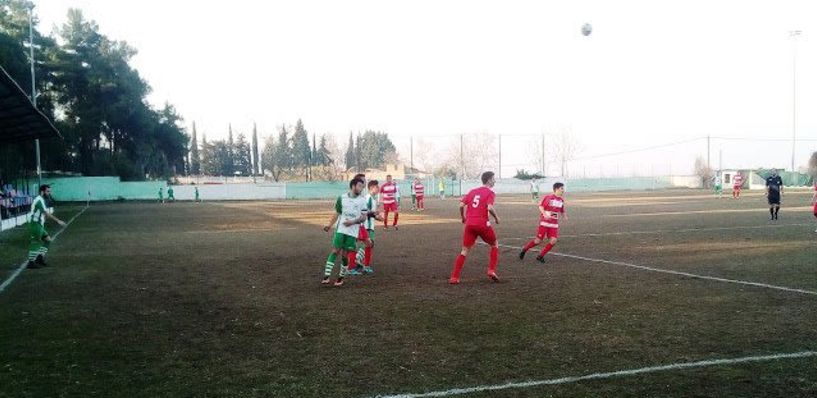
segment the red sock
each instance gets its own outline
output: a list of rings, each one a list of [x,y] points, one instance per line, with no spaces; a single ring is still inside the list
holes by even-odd
[[[371,262],[372,254],[373,247],[366,247],[364,250],[364,265],[366,266],[370,266]]]
[[[550,243],[548,243],[542,250],[540,253],[540,256],[544,256],[552,249],[554,245]]]
[[[357,252],[355,251],[350,251],[347,256],[348,261],[348,265],[347,269],[349,270],[353,270],[356,266],[356,258]]]
[[[460,275],[466,259],[466,257],[461,254],[457,257],[453,271],[450,278],[459,279]]]
[[[536,246],[535,240],[531,240],[524,246],[522,250],[525,251],[527,251],[532,248]]]
[[[493,273],[496,271],[498,260],[498,248],[496,247],[491,247],[490,252],[490,258],[489,267],[488,269],[489,273]]]
[[[388,221],[389,211],[387,210],[385,210],[384,215],[384,226],[387,227],[388,227]]]
[[[393,226],[397,226],[399,215],[399,213],[395,213],[393,224]]]

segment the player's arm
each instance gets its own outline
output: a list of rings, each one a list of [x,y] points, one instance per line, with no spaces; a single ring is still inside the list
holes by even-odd
[[[489,204],[488,207],[488,211],[491,216],[493,216],[494,219],[496,224],[500,224],[500,220],[494,207],[493,204]]]
[[[46,211],[44,212],[46,215],[46,216],[61,226],[65,226],[67,224],[61,220],[50,213]]]
[[[335,211],[330,219],[330,222],[323,228],[325,232],[328,232],[331,228],[331,226],[335,224],[337,221],[339,217],[342,212],[342,202],[340,197],[338,197],[335,204]]]
[[[544,206],[540,205],[541,206],[538,206],[541,215],[546,218],[551,218],[551,216],[550,212],[545,209]]]
[[[459,208],[461,219],[463,224],[466,223],[465,208],[467,206],[465,203],[461,202],[460,201]]]

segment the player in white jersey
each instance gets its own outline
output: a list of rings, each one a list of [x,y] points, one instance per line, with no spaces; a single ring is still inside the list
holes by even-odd
[[[338,197],[335,203],[335,212],[329,224],[323,228],[327,233],[334,223],[335,232],[333,240],[333,252],[328,256],[324,271],[324,277],[321,284],[330,284],[330,277],[338,255],[347,256],[349,264],[355,264],[356,244],[360,231],[360,225],[366,221],[367,217],[366,199],[361,195],[364,184],[363,179],[355,178],[349,184],[350,188],[349,192]],[[333,285],[342,287],[347,268],[341,264],[337,280]]]
[[[30,242],[27,267],[32,269],[46,266],[45,257],[48,251],[52,239],[45,227],[45,221],[46,217],[51,219],[64,227],[66,224],[62,221],[48,212],[46,200],[51,197],[51,190],[50,185],[40,185],[39,194],[34,200],[31,206],[31,210],[28,216],[29,229],[30,233]]]

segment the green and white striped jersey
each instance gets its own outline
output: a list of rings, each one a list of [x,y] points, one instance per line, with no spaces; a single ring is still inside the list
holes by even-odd
[[[31,210],[29,214],[29,222],[36,223],[45,224],[46,201],[43,197],[38,195],[34,200],[31,206]]]
[[[377,195],[366,194],[365,196],[367,208],[368,211],[377,211],[377,205],[378,199]],[[376,223],[375,217],[368,217],[365,223],[366,230],[374,230]]]
[[[357,238],[359,236],[360,224],[354,224],[350,226],[343,225],[344,221],[357,219],[361,214],[365,214],[367,210],[366,198],[362,195],[358,195],[357,197],[353,197],[348,193],[347,193],[338,197],[335,204],[335,209],[339,216],[336,225],[336,232]]]

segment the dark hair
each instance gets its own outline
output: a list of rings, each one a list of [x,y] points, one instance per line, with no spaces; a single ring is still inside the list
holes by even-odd
[[[483,184],[487,183],[493,176],[494,178],[494,172],[488,171],[487,171],[483,173],[481,177],[481,180]]]
[[[378,186],[379,185],[379,181],[377,180],[370,180],[367,185],[368,188],[370,188],[374,186]]]
[[[39,192],[41,192],[41,193],[50,188],[50,185],[46,184],[44,184],[39,187]]]
[[[353,188],[355,185],[360,184],[364,184],[364,182],[362,179],[358,178],[354,178],[350,181],[349,186],[351,188]]]
[[[557,182],[553,184],[553,189],[554,191],[560,188],[564,187],[564,183],[558,182]]]
[[[358,179],[365,180],[365,174],[361,173],[357,173],[353,178]]]

